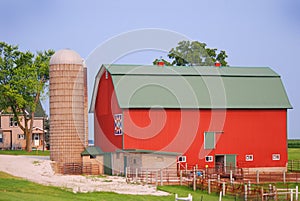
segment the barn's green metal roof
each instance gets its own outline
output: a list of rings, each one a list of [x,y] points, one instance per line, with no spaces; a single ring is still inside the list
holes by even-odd
[[[178,76],[179,75],[185,76],[192,75],[200,76],[198,75],[207,76],[236,76],[241,77],[245,76],[274,77],[281,77],[271,69],[267,67],[220,67],[220,68],[209,66],[166,66],[162,67],[156,66],[150,65],[152,66],[130,65],[122,65],[114,64],[112,65],[102,65],[108,70],[110,74],[115,75],[147,75],[145,76],[152,75],[159,75],[163,76],[172,75]]]
[[[137,65],[103,65],[102,67],[111,74],[118,102],[121,108],[192,108],[205,108],[209,109],[218,108],[248,109],[255,108],[264,108],[268,109],[281,108],[292,108],[279,75],[271,69],[267,67],[222,67],[220,68],[208,66],[176,67],[141,66]]]

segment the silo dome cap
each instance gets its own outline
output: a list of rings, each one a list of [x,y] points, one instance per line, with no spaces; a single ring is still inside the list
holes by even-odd
[[[61,49],[63,50],[56,51],[54,55],[51,57],[50,61],[50,65],[59,64],[77,64],[81,65],[83,64],[83,60],[78,53],[70,49]]]

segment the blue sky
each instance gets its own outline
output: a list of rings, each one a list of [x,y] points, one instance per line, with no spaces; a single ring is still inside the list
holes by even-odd
[[[300,67],[299,63],[300,47],[300,0],[266,0],[262,1],[256,0],[249,1],[231,0],[214,0],[206,1],[188,0],[184,1],[166,0],[139,1],[131,0],[124,1],[84,0],[0,0],[0,17],[1,21],[0,28],[0,40],[12,44],[18,44],[21,50],[29,50],[34,52],[38,50],[70,48],[78,52],[83,58],[87,58],[95,48],[116,36],[134,30],[152,28],[168,30],[184,35],[192,40],[204,42],[210,47],[225,50],[229,56],[228,61],[231,66],[268,66],[281,75],[290,100],[294,108],[288,112],[288,138],[300,138],[300,106],[299,79]],[[166,54],[156,51],[144,51],[128,54],[114,62],[119,63],[150,64],[154,58]],[[94,76],[88,78],[93,80]]]

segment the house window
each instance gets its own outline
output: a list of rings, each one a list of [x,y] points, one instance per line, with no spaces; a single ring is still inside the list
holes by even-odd
[[[204,149],[214,149],[215,147],[215,132],[204,132]]]
[[[245,158],[246,161],[253,161],[253,155],[246,155]]]
[[[0,143],[3,143],[3,133],[0,133]]]
[[[15,118],[14,117],[10,117],[10,122],[9,123],[10,127],[17,127],[18,125],[18,124]]]
[[[116,154],[116,159],[120,159],[120,153],[118,151]]]
[[[206,156],[205,158],[205,162],[213,162],[213,156]]]
[[[280,160],[280,154],[272,154],[272,160]]]
[[[21,140],[25,139],[25,135],[23,134],[18,134],[18,139]]]
[[[178,158],[178,162],[186,162],[186,156],[179,156]]]

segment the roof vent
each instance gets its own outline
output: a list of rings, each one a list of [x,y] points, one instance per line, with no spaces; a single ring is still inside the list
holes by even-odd
[[[163,67],[165,64],[161,56],[160,58],[157,62],[157,66]]]
[[[221,67],[221,63],[217,60],[214,65],[216,66],[214,67]]]

